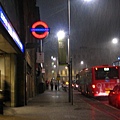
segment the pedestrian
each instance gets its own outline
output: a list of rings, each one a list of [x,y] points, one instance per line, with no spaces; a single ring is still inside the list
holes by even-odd
[[[58,84],[57,81],[55,81],[55,89],[57,92],[57,88]]]
[[[10,92],[10,86],[8,82],[6,81],[8,80],[4,80],[4,86],[3,90],[4,102],[7,102],[11,100],[10,95],[11,97]]]
[[[48,90],[49,86],[49,81],[47,80],[45,81],[46,85],[46,89]]]
[[[51,91],[53,91],[53,82],[52,78],[50,83],[51,87]]]

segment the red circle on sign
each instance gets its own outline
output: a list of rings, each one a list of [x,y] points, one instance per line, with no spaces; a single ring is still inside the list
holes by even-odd
[[[34,31],[32,31],[32,35],[37,38],[41,39],[46,37],[49,33],[50,32],[46,31],[42,34],[39,34]],[[32,29],[34,29],[38,26],[42,26],[46,29],[48,29],[48,26],[45,22],[39,21],[37,22],[36,22],[32,25]]]

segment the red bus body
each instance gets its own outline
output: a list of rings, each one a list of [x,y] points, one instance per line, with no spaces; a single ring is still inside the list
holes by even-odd
[[[93,97],[104,96],[108,96],[108,95],[110,91],[111,90],[112,90],[117,83],[120,83],[120,67],[118,66],[111,66],[105,65],[107,66],[96,66],[89,68],[84,69],[80,71],[79,76],[79,92],[80,90],[82,94],[88,95]]]

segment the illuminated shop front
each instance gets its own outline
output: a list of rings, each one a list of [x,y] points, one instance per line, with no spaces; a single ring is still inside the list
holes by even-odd
[[[4,88],[9,90],[9,92],[7,96],[9,100],[6,102],[8,106],[16,106],[17,102],[16,102],[18,98],[17,99],[16,87],[17,81],[19,76],[17,75],[18,69],[18,55],[24,54],[24,48],[22,43],[19,37],[19,36],[14,28],[2,6],[0,4],[0,89],[4,90]]]

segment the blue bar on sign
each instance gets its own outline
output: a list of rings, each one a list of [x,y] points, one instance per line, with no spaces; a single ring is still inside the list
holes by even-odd
[[[47,32],[48,31],[49,33],[50,29],[48,28],[33,28],[35,29],[31,28],[31,32]]]

